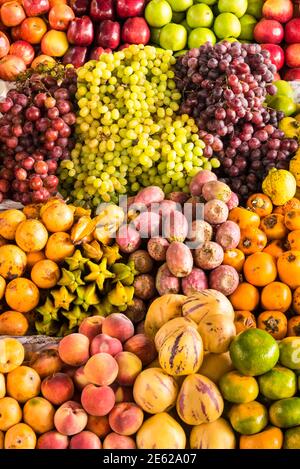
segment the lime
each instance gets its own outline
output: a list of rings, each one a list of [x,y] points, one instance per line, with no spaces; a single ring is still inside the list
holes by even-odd
[[[279,360],[282,365],[288,368],[295,370],[300,370],[300,337],[286,337],[281,341],[279,345],[279,349],[280,355]]]
[[[165,49],[169,50],[178,51],[184,49],[186,45],[187,39],[187,32],[184,26],[174,23],[170,23],[166,25],[161,29],[160,38],[160,46]]]
[[[251,435],[260,432],[267,425],[268,421],[268,414],[267,410],[263,405],[256,401],[253,401],[248,403],[236,404],[232,406],[228,414],[230,422],[235,431],[245,435]]]
[[[257,22],[255,18],[248,14],[246,14],[240,18],[241,29],[241,33],[240,34],[239,39],[245,40],[249,40],[249,41],[253,40],[253,34],[254,28]]]
[[[259,376],[258,381],[261,394],[270,399],[275,400],[292,397],[296,393],[297,389],[296,374],[292,371],[287,368],[279,366],[275,366],[273,369],[263,375]]]
[[[234,14],[230,13],[222,13],[216,17],[213,28],[215,33],[218,38],[222,39],[226,37],[238,37],[241,32],[241,25],[239,20]]]
[[[256,399],[258,395],[259,391],[258,385],[256,380],[252,377],[243,375],[236,371],[230,371],[222,376],[219,382],[219,387],[223,396],[227,401],[235,403],[247,403],[252,401]]]
[[[300,397],[293,397],[290,398],[279,400],[273,403],[270,408],[269,411],[270,420],[272,424],[280,428],[287,428],[296,426],[300,425]]]
[[[300,449],[300,426],[289,429],[287,430],[286,430],[284,438],[284,444],[283,448],[286,449]]]
[[[226,12],[232,13],[238,17],[239,18],[243,16],[246,12],[248,4],[247,0],[219,0],[218,3],[218,7],[220,12],[223,13],[228,13]]]
[[[230,355],[233,363],[236,369],[245,375],[254,376],[264,374],[274,367],[278,360],[279,354],[279,349],[276,341],[270,334],[263,330],[251,328],[242,332],[234,338],[230,346]]]
[[[189,8],[186,15],[186,19],[187,23],[190,27],[191,28],[205,27],[209,27],[212,25],[214,17],[213,16],[212,10],[207,5],[203,4],[195,4]]]
[[[192,30],[188,38],[188,45],[189,49],[195,48],[199,48],[199,47],[207,42],[211,42],[214,45],[216,42],[216,38],[214,34],[210,29],[206,28],[197,28],[193,30]]]

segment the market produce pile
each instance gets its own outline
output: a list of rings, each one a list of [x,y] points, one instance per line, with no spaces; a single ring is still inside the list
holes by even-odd
[[[290,0],[204,0],[131,0],[44,0],[0,1],[0,78],[15,82],[0,100],[0,254],[0,449],[300,449],[300,147],[300,116],[294,84],[281,79],[299,79],[299,13]]]

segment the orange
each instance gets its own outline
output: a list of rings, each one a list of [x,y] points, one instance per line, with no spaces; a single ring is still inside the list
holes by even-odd
[[[9,306],[13,310],[21,312],[26,313],[34,309],[38,305],[39,299],[39,291],[35,284],[28,279],[20,277],[13,280],[8,284],[6,289],[5,296],[6,301]]]
[[[22,411],[20,406],[18,402],[14,399],[10,397],[3,397],[0,401],[0,430],[7,431],[9,428],[18,423],[22,420]]]
[[[231,302],[234,309],[237,310],[243,310],[252,311],[256,309],[259,303],[259,292],[257,288],[249,283],[245,282],[239,284],[236,290],[231,294],[229,298]]]
[[[55,410],[52,404],[48,401],[42,397],[35,397],[27,401],[23,409],[23,418],[24,422],[31,426],[32,429],[37,433],[44,433],[49,431],[54,428],[54,418]]]
[[[46,258],[46,257],[43,251],[37,251],[35,252],[31,252],[27,254],[27,267],[29,270],[38,262]]]
[[[31,252],[38,251],[42,250],[45,246],[47,242],[48,238],[48,233],[45,227],[39,220],[33,219],[29,219],[20,223],[17,228],[15,237],[17,245],[25,252]]]
[[[5,435],[4,445],[5,449],[35,449],[36,443],[36,436],[34,432],[31,427],[24,423],[19,423],[15,425],[8,430]]]
[[[277,273],[276,265],[274,259],[270,254],[263,252],[258,252],[249,256],[246,260],[244,264],[244,274],[247,281],[253,285],[260,287],[262,287],[272,282],[276,279]]]
[[[36,263],[33,267],[31,273],[31,278],[34,283],[40,288],[48,289],[54,287],[57,283],[60,277],[60,270],[57,264],[51,260],[45,259],[47,260],[42,260]]]
[[[262,307],[266,310],[274,310],[284,312],[288,310],[292,302],[292,294],[290,288],[282,282],[274,281],[276,282],[272,282],[264,287],[261,293],[261,303]]]
[[[224,252],[223,266],[224,265],[229,265],[233,267],[239,272],[243,271],[242,270],[245,259],[245,255],[244,254],[241,250],[237,249],[229,249]]]
[[[281,430],[276,427],[271,426],[260,432],[253,435],[241,435],[240,440],[240,449],[246,449],[250,450],[255,449],[281,449],[283,442],[283,434]]]
[[[29,324],[27,318],[21,313],[17,311],[6,311],[0,315],[0,335],[20,336],[24,336],[28,330]]]
[[[25,353],[23,345],[17,340],[13,338],[7,338],[0,340],[0,373],[6,373],[10,372],[21,365],[24,359]]]
[[[290,288],[295,289],[300,286],[300,251],[290,250],[282,254],[278,259],[277,263],[278,273],[281,281],[288,285]]]
[[[33,369],[29,367],[25,366],[21,366],[8,373],[7,378],[7,391],[8,395],[14,398],[19,402],[23,403],[32,398],[38,395],[40,391],[41,380],[37,372]]]

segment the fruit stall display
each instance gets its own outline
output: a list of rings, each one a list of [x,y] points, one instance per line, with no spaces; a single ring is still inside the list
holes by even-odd
[[[0,449],[300,449],[300,148],[300,114],[295,92],[299,69],[299,8],[289,0],[167,0],[36,0],[0,1],[0,78],[14,83],[0,103],[0,202],[17,204],[0,211]],[[38,338],[40,345],[33,348],[31,340]]]

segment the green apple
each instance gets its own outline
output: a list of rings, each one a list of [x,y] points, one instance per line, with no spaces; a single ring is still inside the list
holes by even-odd
[[[209,5],[213,5],[218,2],[216,1],[218,0],[196,0],[195,3],[203,3]]]
[[[188,40],[188,45],[189,49],[195,48],[199,48],[199,47],[207,42],[210,42],[214,45],[216,42],[216,38],[214,34],[210,29],[206,28],[200,28],[193,29],[189,35]]]
[[[191,6],[193,5],[193,0],[168,0],[169,3],[173,11],[177,12],[181,12],[186,10]]]
[[[165,0],[151,0],[147,5],[145,11],[145,18],[149,25],[156,28],[159,28],[171,22],[172,16],[172,10],[170,4]]]
[[[248,14],[246,14],[240,18],[241,29],[241,33],[239,37],[240,39],[252,41],[253,39],[253,31],[255,26],[257,22],[255,18],[255,17],[252,16]]]
[[[180,24],[185,18],[185,12],[177,12],[173,11],[172,13],[172,17],[171,21],[172,23],[176,23]]]
[[[290,83],[284,80],[277,80],[273,82],[273,85],[277,88],[277,92],[276,95],[282,95],[293,99],[294,98],[294,94],[293,89],[290,84]]]
[[[297,107],[292,98],[288,97],[284,95],[276,95],[271,100],[270,99],[269,106],[276,110],[284,112],[285,116],[290,116],[296,112],[297,108]]]
[[[218,38],[222,39],[226,37],[239,37],[241,30],[241,25],[239,20],[234,14],[230,13],[222,13],[216,17],[213,28],[215,33]]]
[[[190,7],[187,12],[186,17],[187,24],[192,28],[204,27],[208,27],[208,28],[212,25],[213,21],[213,15],[212,11],[209,6],[199,3],[201,4],[196,4]]]
[[[152,44],[153,43],[158,45],[160,44],[159,40],[160,36],[161,28],[155,28],[151,27],[150,30],[151,34],[150,39]]]
[[[185,48],[187,40],[187,32],[184,26],[174,23],[170,23],[166,25],[161,29],[160,38],[160,46],[164,49],[176,51],[179,51]]]
[[[192,31],[192,27],[191,29],[187,23],[186,19],[180,23],[183,27],[184,26],[187,31],[188,34]]]
[[[218,3],[218,7],[221,13],[231,13],[235,14],[238,18],[242,17],[246,12],[248,4],[247,0],[219,0]]]
[[[229,43],[237,42],[241,42],[239,41],[234,37],[228,37],[223,39],[219,42],[231,42]]]
[[[262,14],[262,9],[264,1],[265,0],[248,0],[248,6],[246,12],[246,13],[251,15],[255,17],[257,19],[261,19],[263,15]]]

